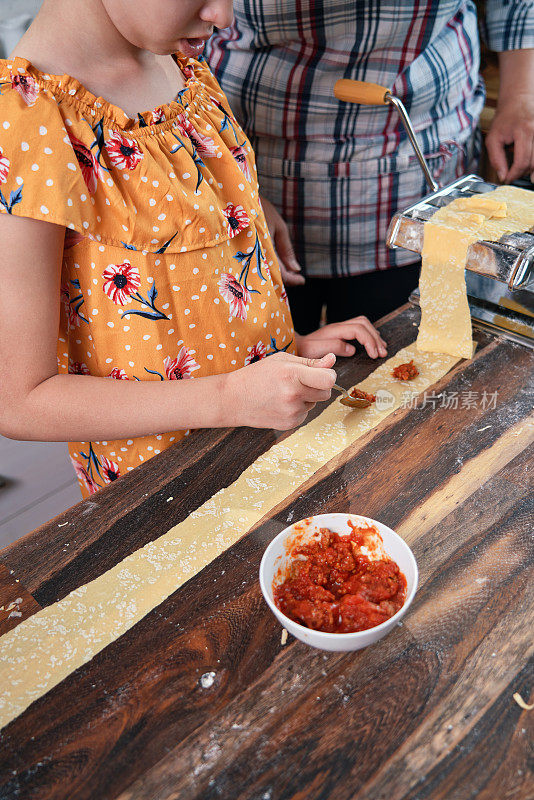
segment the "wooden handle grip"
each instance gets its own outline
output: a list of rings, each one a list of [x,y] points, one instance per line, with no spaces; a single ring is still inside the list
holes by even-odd
[[[346,79],[339,79],[334,86],[334,93],[335,97],[342,101],[361,104],[372,105],[382,105],[387,103],[385,96],[389,91],[387,88],[376,84]]]

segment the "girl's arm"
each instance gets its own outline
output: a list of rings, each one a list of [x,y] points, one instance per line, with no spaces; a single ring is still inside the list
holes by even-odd
[[[100,377],[57,374],[57,341],[59,318],[60,278],[65,228],[31,219],[0,215],[0,240],[3,244],[0,259],[0,432],[9,437],[30,440],[84,441],[128,438],[187,428],[220,427],[239,425],[285,429],[299,425],[316,402],[328,399],[335,377],[332,353],[317,361],[284,354],[277,354],[229,374],[178,381],[120,381]]]

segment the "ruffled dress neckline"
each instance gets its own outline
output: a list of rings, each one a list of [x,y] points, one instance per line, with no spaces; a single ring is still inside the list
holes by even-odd
[[[185,86],[178,94],[175,99],[154,109],[138,113],[136,118],[130,117],[123,109],[100,96],[95,95],[76,78],[68,74],[57,75],[39,70],[26,58],[18,56],[6,59],[0,59],[0,71],[9,73],[12,79],[35,81],[39,86],[51,92],[60,103],[67,99],[90,115],[102,117],[106,125],[115,130],[126,131],[131,135],[140,134],[144,136],[152,132],[160,132],[164,123],[170,123],[189,106],[196,97],[202,84],[195,72],[194,61],[177,52],[172,55],[183,76]]]

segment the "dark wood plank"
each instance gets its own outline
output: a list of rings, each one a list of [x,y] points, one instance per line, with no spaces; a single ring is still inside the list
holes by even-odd
[[[4,565],[0,564],[0,636],[14,628],[21,622],[40,609],[39,605],[33,597],[19,580]]]
[[[370,761],[371,774],[421,727],[425,743],[424,715],[431,694],[437,704],[448,698],[452,684],[443,675],[443,665],[453,668],[454,683],[473,659],[476,666],[494,628],[495,648],[507,657],[514,676],[523,668],[519,652],[506,650],[507,632],[515,612],[519,620],[532,607],[521,603],[530,556],[529,511],[521,475],[526,458],[520,453],[507,464],[501,444],[511,421],[519,422],[530,409],[524,406],[526,360],[503,343],[454,373],[443,386],[481,386],[497,381],[504,357],[514,360],[514,381],[508,380],[499,395],[500,405],[485,412],[434,410],[398,411],[383,429],[364,439],[348,454],[348,462],[334,471],[322,473],[284,507],[185,585],[119,640],[36,703],[4,730],[1,739],[4,754],[17,751],[2,764],[6,792],[35,790],[44,798],[68,797],[66,786],[79,799],[113,797],[145,772],[147,786],[184,786],[176,797],[215,797],[227,785],[236,724],[241,725],[240,752],[250,754],[250,771],[238,757],[232,780],[235,780],[235,797],[253,797],[266,764],[263,745],[273,737],[271,724],[284,733],[272,751],[269,774],[275,775],[282,766],[280,753],[289,753],[293,759],[285,793],[278,796],[297,797],[305,784],[308,797],[328,797],[323,792],[352,785],[354,741],[367,752],[383,753]],[[395,526],[486,452],[497,453],[478,487],[476,473],[457,510],[454,497],[445,498],[445,518],[433,527],[422,524],[413,545],[424,578],[413,612],[404,627],[377,647],[349,656],[326,656],[301,646],[291,645],[291,656],[281,650],[279,628],[260,598],[256,571],[264,548],[272,536],[284,527],[290,509],[295,519],[320,510],[361,510],[362,497],[375,516]],[[312,700],[325,692],[341,697],[337,684],[359,713],[369,698],[383,692],[382,665],[389,665],[399,683],[416,672],[400,693],[402,699],[388,696],[396,725],[391,754],[380,750],[373,732],[381,715],[375,709],[360,720],[343,705],[333,705],[330,716]],[[341,733],[343,748],[340,758],[327,753],[324,769],[316,766],[318,782],[296,785],[300,751],[294,751],[292,731],[312,719],[321,727],[317,740],[305,738],[304,756]],[[302,708],[288,703],[284,687],[292,681],[291,670],[305,683],[306,701]],[[458,612],[457,587],[476,574],[482,581]],[[207,766],[197,754],[209,754],[210,730],[227,731]],[[201,689],[199,676],[210,671],[216,672],[212,689]],[[435,597],[442,601],[452,625],[444,628]],[[164,792],[134,796],[164,799]],[[351,675],[347,691],[338,675]]]
[[[484,387],[493,383],[499,392],[496,408],[484,410],[481,406],[454,410],[427,406],[416,411],[398,409],[388,422],[357,441],[334,470],[335,459],[319,471],[293,497],[286,499],[272,515],[276,520],[285,521],[287,517],[285,509],[290,505],[294,521],[311,513],[323,513],[324,507],[330,504],[331,492],[335,491],[341,510],[376,518],[393,527],[398,526],[432,489],[459,471],[478,453],[489,447],[514,424],[530,415],[532,408],[532,356],[525,347],[515,355],[515,345],[506,342],[497,349],[489,348],[483,356],[444,377],[435,387],[435,392],[444,391],[449,395],[469,385],[469,391],[482,392]],[[502,360],[513,356],[517,358],[517,382],[502,381]]]
[[[534,778],[532,768],[532,743],[534,739],[534,718],[531,712],[518,709],[508,693],[504,692],[501,696],[501,703],[495,705],[495,712],[491,719],[484,720],[485,727],[492,726],[495,738],[500,736],[500,725],[506,725],[508,747],[506,751],[501,747],[502,756],[499,760],[497,767],[493,766],[486,782],[480,790],[477,800],[493,800],[498,797],[502,800],[531,800],[534,796]],[[526,698],[532,690],[534,667],[531,660],[517,676],[510,688],[514,693],[518,692]],[[491,741],[486,754],[495,753],[494,745]],[[527,702],[534,703],[532,694]],[[471,762],[470,768],[478,768],[478,763],[475,767]]]
[[[525,667],[501,693],[495,701],[484,713],[466,736],[448,752],[446,756],[403,796],[403,800],[464,800],[466,786],[475,787],[477,800],[482,797],[503,800],[531,800],[534,794],[534,780],[530,767],[530,756],[528,744],[527,729],[522,726],[519,709],[511,699],[515,687],[531,685],[534,668],[534,661],[530,660]],[[525,721],[532,735],[534,729],[530,721]]]
[[[508,506],[509,523],[498,530],[489,528],[491,513],[475,527],[476,541],[467,558],[459,547],[452,561],[442,552],[403,627],[380,644],[352,656],[326,655],[295,642],[274,661],[270,669],[222,712],[215,715],[120,796],[120,800],[217,798],[231,796],[238,800],[270,793],[273,798],[335,798],[475,797],[504,759],[521,710],[510,699],[517,686],[526,687],[532,678],[531,666],[522,667],[529,647],[528,621],[532,599],[531,579],[532,545],[528,536],[528,514]],[[428,531],[429,542],[421,541],[421,549],[430,554],[441,538],[469,520],[483,497],[474,497],[469,507],[454,512],[438,530]],[[491,587],[476,582],[476,575],[484,572],[508,546],[514,546],[515,560],[506,564]],[[472,762],[483,757],[483,768],[463,775],[466,753]],[[527,775],[527,753],[521,749],[516,755],[517,768]],[[456,603],[459,585],[468,589],[461,604]],[[425,781],[428,775],[428,792],[418,794]],[[500,624],[495,628],[495,611],[501,611]],[[496,494],[486,486],[486,500]],[[516,550],[518,526],[522,547]],[[460,785],[462,794],[454,794],[454,786]],[[492,490],[501,484],[497,475]],[[506,502],[505,491],[499,501]]]
[[[461,674],[487,686],[480,669],[484,648],[492,644],[507,657],[512,681],[526,681],[521,670],[522,629],[511,652],[508,645],[509,617],[519,604],[519,619],[533,606],[523,603],[529,558],[526,456],[507,452],[507,430],[527,415],[530,362],[522,349],[483,336],[476,360],[455,370],[437,386],[448,391],[487,386],[500,391],[495,409],[399,410],[380,427],[319,473],[272,515],[111,646],[36,703],[1,733],[3,797],[112,798],[137,779],[128,797],[216,797],[234,780],[234,797],[249,797],[262,790],[263,769],[276,777],[284,766],[280,753],[292,753],[296,771],[302,751],[293,749],[291,730],[300,731],[307,719],[318,721],[318,737],[304,740],[304,761],[310,752],[325,765],[305,785],[306,796],[354,796],[350,743],[381,752],[374,738],[379,715],[366,710],[355,729],[350,709],[354,698],[357,710],[382,689],[382,668],[378,671],[372,654],[378,651],[408,698],[391,697],[395,736],[360,786],[378,797],[392,792],[392,775],[407,774],[405,749],[414,747],[432,793],[471,779],[461,775],[465,757],[449,758],[456,744],[443,751],[438,773],[429,761],[441,733],[434,720],[449,706]],[[352,656],[325,655],[293,643],[285,652],[279,642],[280,629],[264,605],[257,586],[257,567],[266,542],[285,526],[289,511],[294,519],[321,510],[364,511],[395,525],[409,526],[415,509],[426,508],[434,493],[444,507],[443,519],[422,517],[414,544],[424,580],[410,622],[377,647]],[[198,433],[204,445],[193,452],[178,448],[176,461],[168,465],[169,452],[142,466],[145,481],[130,489],[125,507],[118,483],[99,496],[98,508],[80,503],[77,536],[87,527],[87,548],[68,552],[67,529],[59,519],[7,553],[7,558],[32,578],[47,603],[108,567],[179,520],[167,521],[168,495],[179,499],[178,514],[188,515],[189,482],[200,482],[209,495],[238,475],[246,463],[235,464],[235,444],[240,443],[249,456],[266,448],[265,432],[249,431],[242,443],[232,431]],[[441,597],[449,617],[455,613],[465,574],[478,569],[479,578],[456,636],[443,636],[434,598]],[[483,728],[475,747],[488,747],[493,709],[506,689],[499,671],[495,689],[484,705]],[[360,379],[376,366],[355,358],[340,367],[347,384]],[[313,692],[342,696],[342,706],[329,705],[326,715],[316,709]],[[414,313],[409,309],[385,322],[394,326],[403,320],[403,336]],[[298,674],[308,694],[285,695]],[[458,510],[446,488],[463,484]],[[204,690],[199,682],[202,673],[215,672],[213,687]],[[280,796],[301,796],[289,777]],[[265,743],[279,741],[279,750],[264,761]],[[235,768],[230,769],[235,741],[240,745]],[[462,722],[460,743],[472,733]],[[502,382],[502,363],[512,365]],[[342,738],[340,753],[329,742]],[[443,665],[451,668],[455,683],[445,674]],[[285,730],[277,740],[271,725]],[[523,752],[516,747],[518,763],[523,766]],[[401,791],[417,791],[408,781]],[[249,753],[251,769],[243,767]]]

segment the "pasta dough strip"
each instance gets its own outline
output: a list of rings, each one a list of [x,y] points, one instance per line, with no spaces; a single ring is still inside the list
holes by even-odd
[[[234,483],[218,492],[175,527],[130,555],[94,580],[78,588],[61,600],[43,609],[0,638],[0,683],[3,695],[0,701],[0,728],[10,722],[29,706],[132,627],[189,579],[236,542],[279,503],[297,489],[318,470],[401,405],[403,401],[424,391],[447,373],[459,359],[454,356],[418,353],[413,343],[382,364],[357,387],[371,393],[387,390],[385,407],[372,406],[359,410],[352,410],[334,401],[315,419],[272,447],[245,470]],[[408,384],[392,379],[392,368],[414,358],[420,374]]]
[[[420,284],[421,323],[416,345],[420,351],[444,353],[470,359],[473,349],[471,322],[465,282],[465,267],[469,245],[480,240],[497,240],[507,233],[529,230],[534,224],[534,200],[531,192],[514,187],[504,186],[486,194],[457,199],[439,210],[425,223]]]

